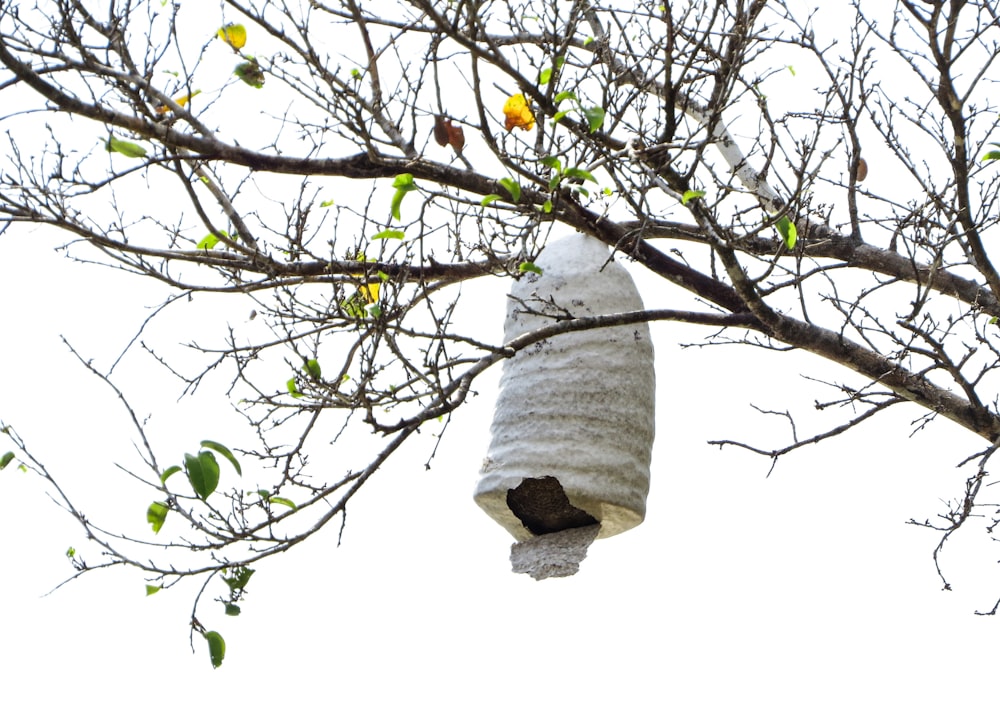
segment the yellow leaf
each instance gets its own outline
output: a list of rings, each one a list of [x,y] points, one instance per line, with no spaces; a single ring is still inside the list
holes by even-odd
[[[229,45],[237,52],[245,46],[247,38],[247,33],[245,27],[240,24],[227,24],[218,30],[217,37],[225,42]]]
[[[201,92],[199,89],[192,92],[172,99],[180,106],[185,107],[190,101],[190,100]],[[161,105],[156,108],[156,112],[163,115],[169,111],[169,107],[166,105]]]
[[[374,283],[370,283],[359,288],[361,294],[365,301],[365,304],[373,304],[379,301],[380,283],[376,282]]]
[[[535,118],[527,101],[523,94],[519,94],[511,95],[507,100],[503,108],[503,112],[505,116],[505,127],[509,132],[516,127],[525,130],[531,130],[534,126],[535,122]]]

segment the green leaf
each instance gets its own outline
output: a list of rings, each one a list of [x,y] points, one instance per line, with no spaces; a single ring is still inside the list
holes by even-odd
[[[569,111],[559,111],[553,116],[552,123],[554,125],[556,124],[567,115],[569,114]]]
[[[593,43],[595,39],[594,37],[590,36],[585,39],[583,44],[585,48],[586,47]]]
[[[238,605],[231,603],[225,603],[225,614],[228,616],[239,616],[241,613],[241,609]]]
[[[330,200],[326,200],[321,202],[320,205],[321,208],[327,208],[333,206],[335,203],[335,201],[331,199]]]
[[[598,106],[588,108],[584,108],[583,113],[588,122],[590,131],[592,133],[600,129],[604,122],[605,116],[605,110]]]
[[[265,76],[258,63],[255,58],[249,57],[247,62],[241,63],[235,68],[234,73],[240,80],[254,88],[258,89],[262,88],[265,82]]]
[[[10,462],[14,459],[15,455],[13,451],[9,451],[0,458],[0,470],[4,469]]]
[[[564,173],[565,177],[571,177],[591,181],[596,183],[596,179],[593,174],[586,170],[574,167],[566,169]]]
[[[371,240],[388,239],[392,239],[401,240],[405,239],[405,232],[400,230],[387,229],[372,235]]]
[[[221,635],[215,631],[208,631],[203,635],[207,641],[209,646],[210,657],[213,668],[218,668],[224,660],[226,648],[225,642]]]
[[[543,204],[542,209],[543,213],[548,214],[552,212],[552,204],[551,200],[546,200]]]
[[[796,76],[796,72],[793,66],[791,65],[786,65],[787,68],[793,77]]]
[[[993,150],[984,154],[980,161],[992,161],[1000,159],[1000,150]]]
[[[392,186],[397,189],[404,189],[408,191],[416,188],[413,175],[409,173],[401,173],[395,177]]]
[[[312,379],[319,381],[322,377],[322,373],[320,365],[316,359],[308,359],[303,367],[303,368]]]
[[[295,511],[297,510],[297,505],[291,500],[285,498],[279,497],[269,497],[269,502],[272,504],[277,504],[281,505],[286,506]]]
[[[139,144],[119,139],[111,135],[106,144],[106,149],[110,152],[117,152],[131,158],[142,158],[147,156],[147,149]]]
[[[146,596],[150,596],[155,594],[160,591],[162,587],[154,585],[149,584],[145,585],[145,590]]]
[[[795,247],[797,240],[797,231],[795,225],[786,215],[781,217],[777,222],[776,226],[780,235],[784,241],[787,249],[791,250]]]
[[[560,69],[564,65],[565,61],[565,56],[556,56],[554,60],[553,64],[556,69]]]
[[[152,503],[147,510],[146,519],[151,525],[154,533],[158,533],[162,527],[169,511],[169,507],[165,503],[157,501]]]
[[[202,500],[206,500],[217,488],[220,474],[218,465],[213,453],[207,452],[201,452],[196,456],[185,453],[185,465],[190,484],[196,493]]]
[[[222,577],[231,590],[236,591],[244,589],[252,576],[256,570],[245,566],[238,566],[232,569],[232,575],[227,577]]]
[[[160,480],[162,484],[165,484],[166,480],[171,476],[176,473],[181,471],[181,467],[176,465],[168,468],[160,475]]]
[[[213,249],[220,240],[220,235],[225,238],[229,238],[229,234],[223,230],[218,236],[214,233],[210,233],[203,238],[196,246],[197,249],[208,250]]]
[[[548,84],[551,78],[552,72],[552,68],[545,68],[540,72],[539,79],[539,85],[544,85]]]
[[[501,195],[497,194],[491,194],[483,197],[480,204],[484,207],[498,200],[504,199]]]
[[[67,548],[66,552],[66,556],[71,559],[75,557],[76,553],[76,551],[74,547],[71,546]]]
[[[510,178],[503,178],[499,180],[499,184],[505,188],[515,203],[519,202],[521,195],[521,187],[516,181]]]
[[[519,268],[520,273],[527,273],[529,272],[537,274],[540,276],[543,275],[543,270],[537,265],[532,262],[527,261],[520,263]]]
[[[547,156],[540,159],[539,162],[545,166],[554,169],[558,172],[561,172],[562,168],[562,164],[560,159],[555,156]]]
[[[294,377],[287,380],[286,386],[288,393],[294,398],[300,398],[304,395],[299,391],[296,378]]]
[[[561,103],[564,100],[569,99],[576,100],[577,98],[576,94],[571,91],[564,91],[557,94],[554,98],[554,103],[557,104]]]
[[[561,183],[563,178],[562,174],[557,173],[552,176],[549,181],[548,186],[549,189],[552,190],[556,189]]]
[[[203,447],[216,451],[228,460],[233,466],[239,476],[242,476],[241,466],[230,449],[225,446],[217,442],[209,440],[204,440],[199,444]]]
[[[684,192],[681,199],[682,205],[686,205],[692,200],[701,198],[705,196],[705,191],[695,190],[689,190]]]
[[[409,173],[403,173],[396,176],[393,183],[393,187],[397,189],[391,204],[391,216],[397,220],[401,219],[400,211],[401,203],[406,194],[411,191],[417,189],[413,181],[413,175]]]

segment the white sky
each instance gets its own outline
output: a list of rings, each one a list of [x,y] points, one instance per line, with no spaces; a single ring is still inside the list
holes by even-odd
[[[471,503],[470,493],[486,446],[492,400],[484,395],[462,411],[430,473],[421,469],[425,455],[411,451],[397,458],[352,503],[343,547],[330,529],[281,559],[261,565],[239,619],[207,606],[200,617],[227,638],[228,654],[222,669],[212,671],[200,637],[191,656],[185,626],[191,594],[179,588],[145,598],[143,577],[125,572],[91,576],[39,598],[67,575],[66,546],[84,547],[74,523],[45,497],[40,481],[9,468],[1,475],[8,508],[0,530],[0,564],[5,570],[1,708],[12,716],[46,716],[87,707],[109,716],[168,717],[187,710],[205,716],[236,706],[244,716],[311,715],[327,710],[356,718],[418,711],[439,716],[533,716],[570,707],[581,716],[618,715],[733,716],[764,712],[774,717],[967,714],[992,703],[997,622],[971,613],[991,606],[1000,582],[987,542],[976,529],[956,538],[944,555],[957,591],[941,593],[930,559],[932,533],[903,525],[906,518],[933,515],[965,475],[950,468],[974,444],[942,422],[908,442],[908,411],[897,412],[845,437],[789,457],[766,479],[767,462],[737,451],[710,449],[703,440],[736,435],[758,421],[748,402],[780,408],[811,388],[797,376],[820,365],[796,355],[676,348],[698,333],[672,325],[655,327],[658,357],[658,433],[647,522],[625,535],[596,543],[577,577],[538,583],[508,571],[508,537]],[[138,289],[101,270],[70,264],[44,249],[44,232],[0,244],[0,262],[7,271],[0,292],[5,313],[2,410],[50,466],[82,489],[119,491],[126,484],[111,462],[130,458],[117,408],[54,337],[60,330],[95,356],[113,357],[122,337],[131,335],[142,312]],[[181,445],[219,435],[197,411],[174,428]],[[130,498],[118,508],[140,524],[145,504]]]
[[[846,377],[845,373],[802,353],[764,353],[741,348],[679,349],[705,335],[700,329],[663,324],[653,328],[658,360],[657,437],[647,521],[630,533],[594,544],[577,577],[538,583],[509,571],[509,537],[473,504],[471,493],[487,443],[495,370],[478,385],[483,394],[461,410],[429,472],[423,470],[430,440],[399,454],[351,503],[343,545],[337,549],[335,526],[284,556],[260,565],[238,619],[206,603],[198,616],[228,640],[224,667],[213,671],[200,636],[191,655],[186,626],[192,595],[183,586],[146,598],[142,575],[127,572],[99,573],[41,597],[71,572],[64,553],[70,544],[89,555],[76,524],[47,498],[40,479],[9,468],[0,474],[6,512],[0,527],[3,627],[0,631],[0,715],[52,716],[71,711],[122,717],[212,716],[228,711],[245,716],[540,716],[557,712],[576,716],[799,717],[973,715],[996,703],[998,619],[973,616],[1000,597],[1000,576],[990,541],[977,526],[957,534],[942,557],[956,591],[942,592],[929,555],[937,535],[903,523],[935,515],[968,474],[953,465],[981,446],[941,420],[909,440],[912,409],[897,409],[840,438],[786,457],[768,478],[768,461],[738,450],[717,451],[705,440],[729,437],[780,444],[786,427],[763,420],[749,405],[803,410],[801,434],[828,426],[825,415],[808,410],[818,388],[799,376]],[[58,334],[106,367],[136,330],[162,288],[101,269],[71,264],[51,251],[61,239],[39,229],[1,239],[0,419],[12,423],[48,466],[74,488],[85,509],[111,512],[141,534],[149,496],[131,489],[114,462],[134,465],[122,411],[105,389],[69,355]],[[207,391],[175,407],[176,390],[152,372],[141,402],[157,409],[161,460],[231,431],[228,403]],[[176,343],[188,337],[198,301],[164,314],[154,331]],[[502,322],[502,290],[480,305],[484,321]],[[636,274],[650,307],[662,284],[643,274]]]

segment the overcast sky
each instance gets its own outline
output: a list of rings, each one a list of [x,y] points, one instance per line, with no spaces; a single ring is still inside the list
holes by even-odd
[[[227,638],[225,665],[213,671],[201,636],[190,649],[187,627],[193,584],[144,597],[145,576],[128,570],[94,574],[43,596],[71,574],[67,546],[94,558],[74,521],[48,498],[43,480],[10,467],[0,474],[6,509],[0,526],[3,626],[0,635],[0,715],[23,717],[80,713],[110,717],[243,716],[545,716],[811,717],[980,715],[995,704],[1000,619],[973,615],[1000,598],[999,554],[979,525],[958,533],[941,557],[955,591],[943,592],[930,555],[938,536],[905,523],[940,513],[971,471],[954,465],[982,446],[940,419],[910,438],[917,410],[897,407],[843,436],[787,456],[768,477],[769,461],[739,450],[712,448],[706,440],[726,438],[781,445],[788,426],[751,408],[797,409],[801,435],[830,427],[830,418],[810,408],[821,389],[802,375],[834,381],[851,375],[802,352],[770,353],[735,347],[681,349],[705,336],[704,330],[663,323],[653,328],[657,359],[657,429],[647,521],[629,533],[595,543],[576,577],[538,582],[509,571],[510,537],[472,503],[472,492],[486,448],[498,369],[480,378],[480,395],[460,410],[428,472],[430,433],[392,459],[351,502],[341,547],[335,525],[289,553],[259,566],[238,619],[205,601],[198,618]],[[111,517],[122,530],[145,537],[148,496],[114,465],[137,466],[126,417],[106,387],[73,358],[59,336],[107,369],[166,290],[150,282],[66,260],[52,249],[68,238],[22,227],[0,238],[0,419],[11,424],[88,511]],[[178,388],[138,358],[122,371],[153,416],[159,455],[168,465],[203,439],[239,436],[229,402],[211,387],[177,404]],[[150,336],[169,346],[247,322],[245,311],[199,299],[166,310],[149,328]],[[476,297],[477,321],[502,327],[503,283]],[[663,283],[630,265],[650,308],[660,306]]]
[[[143,576],[125,571],[86,577],[42,598],[71,571],[63,554],[68,546],[86,547],[74,523],[47,498],[40,480],[9,468],[0,475],[7,500],[0,545],[5,573],[1,703],[22,717],[89,708],[110,716],[174,717],[181,710],[203,715],[234,709],[246,716],[334,712],[363,717],[422,711],[441,716],[501,716],[571,710],[583,715],[737,716],[752,710],[776,717],[963,714],[993,705],[998,621],[972,614],[993,604],[1000,582],[987,540],[976,529],[956,538],[944,555],[956,591],[942,592],[931,562],[932,533],[903,524],[907,518],[932,516],[965,476],[952,465],[975,445],[941,421],[908,441],[910,412],[897,410],[842,438],[788,457],[767,477],[768,462],[742,452],[709,448],[704,440],[722,437],[781,436],[778,422],[767,430],[748,403],[774,408],[809,405],[809,386],[798,374],[821,371],[822,364],[800,353],[769,354],[731,348],[679,350],[697,331],[666,324],[654,328],[658,362],[658,432],[647,521],[627,534],[594,544],[577,577],[540,582],[509,572],[509,538],[471,502],[471,492],[488,440],[491,398],[487,392],[463,409],[430,471],[424,471],[427,443],[396,458],[352,503],[342,547],[333,527],[287,555],[260,567],[239,619],[208,605],[199,616],[228,639],[224,667],[212,671],[200,636],[191,655],[185,623],[192,595],[181,587],[145,598]],[[61,331],[88,356],[112,357],[143,316],[143,286],[97,268],[71,264],[51,252],[52,236],[36,231],[0,241],[4,322],[2,414],[83,497],[121,494],[120,513],[140,529],[144,505],[112,463],[132,457],[119,407],[57,340]],[[180,413],[173,438],[185,445],[220,433],[211,406],[222,400],[205,396]],[[181,330],[167,318],[159,331]],[[501,322],[501,302],[490,310]]]

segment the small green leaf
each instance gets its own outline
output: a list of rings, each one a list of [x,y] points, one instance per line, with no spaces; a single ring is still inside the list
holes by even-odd
[[[797,231],[795,225],[786,215],[781,217],[777,222],[776,226],[780,235],[784,241],[787,249],[791,250],[795,247],[797,240]]]
[[[181,471],[181,467],[176,465],[168,468],[160,475],[160,480],[162,484],[165,484],[166,480],[171,476],[176,473]]]
[[[279,497],[269,497],[269,502],[273,504],[277,504],[289,507],[293,511],[297,510],[297,505],[291,500],[285,498]]]
[[[688,190],[683,193],[681,200],[682,204],[686,206],[691,200],[701,198],[705,196],[705,191],[695,190]]]
[[[206,500],[217,488],[220,474],[218,465],[213,453],[207,452],[201,452],[196,456],[185,453],[185,466],[191,486],[202,500]]]
[[[320,205],[321,208],[327,208],[335,205],[335,201],[331,199],[330,200],[326,200],[321,202]]]
[[[555,156],[545,156],[538,161],[545,166],[555,170],[560,173],[562,169],[562,164],[560,159]]]
[[[569,111],[559,111],[553,116],[552,121],[552,126],[556,124],[567,115],[569,114]]]
[[[71,559],[75,557],[76,553],[76,551],[74,547],[71,546],[67,548],[66,552],[66,556]]]
[[[542,209],[543,213],[548,214],[552,212],[552,204],[551,200],[546,200],[543,204]]]
[[[559,104],[564,100],[569,99],[576,100],[577,98],[576,94],[571,91],[564,91],[559,93],[555,96],[553,100],[555,104]]]
[[[545,68],[540,72],[539,79],[539,85],[544,85],[548,84],[551,78],[552,72],[552,68]]]
[[[106,149],[110,152],[117,152],[131,158],[142,158],[146,156],[147,152],[146,148],[136,143],[116,138],[112,134],[109,138],[106,144]]]
[[[593,43],[595,39],[594,37],[590,36],[585,39],[583,44],[585,48],[586,47]]]
[[[409,173],[401,173],[395,177],[392,186],[397,189],[404,189],[408,191],[416,188],[413,175]]]
[[[556,56],[554,60],[553,64],[556,69],[560,69],[564,65],[565,61],[565,56]]]
[[[985,162],[992,161],[1000,159],[1000,150],[993,150],[984,154],[981,160]]]
[[[360,70],[357,68],[353,68],[350,72],[352,78],[356,80],[360,79],[362,74]]]
[[[1000,318],[993,316],[988,322],[988,324],[996,325],[999,321],[1000,323]]]
[[[510,178],[503,178],[498,181],[508,192],[515,203],[519,202],[521,195],[521,187],[516,181]]]
[[[586,170],[575,167],[571,167],[566,169],[564,173],[565,177],[571,177],[590,181],[596,183],[596,179],[593,174]]]
[[[391,216],[397,220],[401,219],[400,209],[402,200],[408,192],[417,189],[413,181],[413,175],[409,173],[403,173],[396,176],[393,183],[393,187],[397,190],[393,198],[391,205]]]
[[[371,240],[388,239],[392,239],[401,240],[405,239],[405,232],[400,230],[387,229],[372,235]]]
[[[0,470],[4,469],[10,462],[14,459],[15,455],[13,451],[9,451],[0,458]]]
[[[229,234],[225,231],[221,231],[218,236],[214,233],[210,233],[203,238],[196,246],[197,249],[208,250],[213,249],[220,240],[220,235],[225,238],[229,238]]]
[[[225,641],[219,633],[214,631],[204,632],[204,636],[207,641],[209,646],[210,656],[213,668],[218,668],[222,663],[224,659],[226,650]]]
[[[299,391],[296,378],[294,377],[287,381],[286,386],[288,393],[294,398],[300,398],[304,395]]]
[[[150,596],[155,594],[160,591],[163,587],[149,584],[145,584],[145,592],[146,596]]]
[[[158,533],[162,527],[169,511],[169,507],[165,503],[157,501],[152,503],[147,510],[146,519],[151,525],[154,533]]]
[[[303,367],[303,368],[312,379],[319,381],[322,377],[322,373],[320,365],[316,359],[308,359]]]
[[[498,200],[504,199],[501,195],[497,194],[491,194],[483,197],[480,204],[484,207]]]
[[[244,589],[252,576],[257,571],[245,566],[238,566],[232,569],[232,576],[222,577],[231,590],[236,591]]]
[[[209,440],[204,440],[199,444],[203,447],[216,451],[228,460],[232,464],[238,475],[242,476],[241,466],[230,449],[225,446],[217,442]]]
[[[543,274],[543,270],[537,265],[532,262],[527,261],[520,263],[519,268],[520,273],[534,273],[540,276]]]
[[[796,76],[796,72],[793,66],[791,65],[786,65],[787,68],[793,77]]]
[[[252,57],[248,57],[248,61],[240,64],[236,67],[233,74],[246,84],[257,89],[262,88],[265,82],[265,76],[256,59]]]
[[[605,117],[605,110],[598,106],[588,108],[584,108],[583,113],[588,122],[589,128],[591,133],[596,132],[603,125]]]
[[[228,616],[239,616],[241,613],[241,609],[238,605],[231,603],[225,603],[225,614]]]

